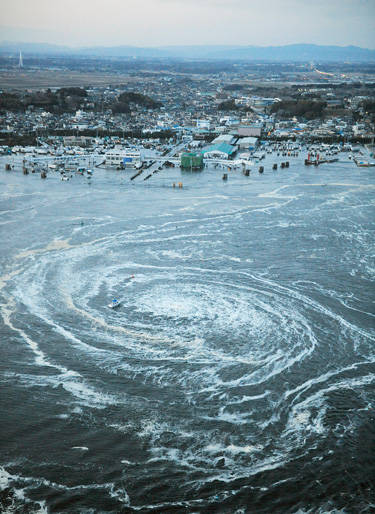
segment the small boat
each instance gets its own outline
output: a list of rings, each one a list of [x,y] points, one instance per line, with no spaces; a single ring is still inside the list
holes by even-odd
[[[121,303],[119,299],[113,299],[111,303],[109,304],[108,305],[109,308],[113,309],[118,307]]]

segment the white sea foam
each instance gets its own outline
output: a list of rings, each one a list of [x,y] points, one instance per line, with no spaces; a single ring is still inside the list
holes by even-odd
[[[0,467],[0,489],[3,490],[7,488],[9,484],[10,479],[12,478],[10,474],[2,467]]]
[[[262,445],[248,445],[240,446],[231,444],[227,446],[224,446],[220,444],[210,444],[202,448],[202,452],[207,452],[213,454],[231,454],[236,455],[244,453],[245,454],[251,454],[255,452],[259,452],[263,449]]]
[[[66,373],[68,370],[64,367],[54,363],[50,362],[44,352],[40,350],[38,343],[29,337],[25,331],[17,327],[12,323],[11,319],[11,315],[15,307],[15,303],[13,298],[9,298],[7,305],[2,305],[2,309],[1,309],[4,322],[7,326],[15,332],[19,334],[26,343],[29,348],[33,353],[35,358],[35,363],[40,366],[45,366],[52,367],[56,369],[62,373]]]
[[[22,488],[16,487],[13,485],[19,482],[23,482],[30,483],[32,479],[25,479],[17,475],[12,475],[6,471],[3,467],[0,466],[0,490],[3,491],[6,489],[11,488],[15,500],[18,500],[22,502],[22,507],[18,504],[13,501],[3,510],[2,509],[2,514],[15,514],[19,511],[19,507],[23,509],[23,505],[31,502],[27,497],[25,492],[27,487]],[[45,501],[33,501],[34,507],[38,510],[32,510],[33,514],[48,514],[48,510]],[[1,504],[0,507],[4,507],[4,504]]]
[[[43,248],[28,250],[23,251],[16,255],[16,259],[23,259],[27,257],[42,253],[53,251],[65,250],[71,248],[71,245],[69,244],[69,240],[55,240],[51,242],[44,248]]]

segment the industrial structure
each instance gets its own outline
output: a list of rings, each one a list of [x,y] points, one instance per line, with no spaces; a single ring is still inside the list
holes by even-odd
[[[202,169],[204,165],[203,160],[203,155],[200,153],[190,153],[186,152],[181,154],[181,168],[184,169]]]

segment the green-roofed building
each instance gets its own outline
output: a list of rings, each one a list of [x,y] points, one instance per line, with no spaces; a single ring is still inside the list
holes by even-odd
[[[191,153],[185,152],[187,153],[182,153],[181,158],[181,168],[186,169],[199,169],[203,168],[203,155],[200,153]]]
[[[203,153],[205,158],[209,158],[228,159],[234,155],[237,151],[237,147],[223,142],[223,143],[214,144],[204,149]]]

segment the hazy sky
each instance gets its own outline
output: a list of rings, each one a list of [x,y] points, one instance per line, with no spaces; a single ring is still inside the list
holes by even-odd
[[[277,45],[295,43],[307,43],[345,45],[355,45],[375,49],[375,0],[0,0],[0,40],[47,42],[74,46],[95,45],[123,45],[144,46],[218,44],[245,45]]]

